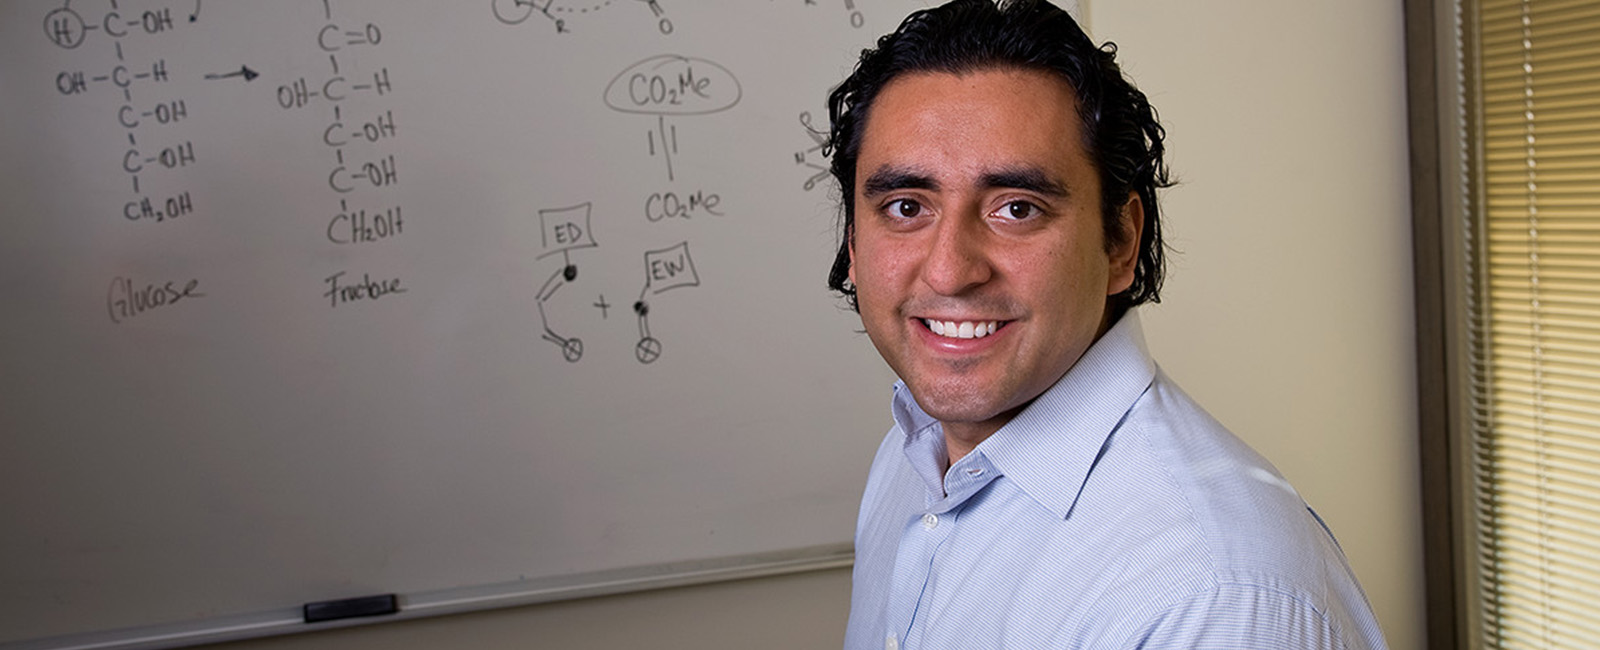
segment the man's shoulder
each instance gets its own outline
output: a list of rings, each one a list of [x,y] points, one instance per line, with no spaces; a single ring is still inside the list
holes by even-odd
[[[1106,602],[1142,602],[1147,634],[1179,634],[1197,620],[1226,621],[1224,613],[1248,611],[1257,617],[1294,619],[1299,624],[1328,626],[1331,645],[1314,647],[1374,647],[1365,640],[1380,639],[1364,596],[1335,539],[1287,480],[1265,459],[1220,424],[1169,379],[1159,376],[1106,445],[1074,513],[1086,529],[1118,538],[1106,540],[1131,570],[1107,585]],[[1357,643],[1343,637],[1352,633],[1364,640]],[[1248,625],[1226,633],[1245,633]]]
[[[1221,647],[1251,650],[1303,649],[1308,650],[1381,650],[1387,647],[1376,622],[1363,601],[1357,609],[1351,609],[1338,602],[1338,595],[1310,594],[1299,584],[1274,585],[1272,575],[1260,579],[1240,580],[1218,579],[1208,586],[1163,603],[1134,629],[1117,636],[1138,647]]]
[[[1104,520],[1119,520],[1122,525],[1146,519],[1145,529],[1164,532],[1168,540],[1190,548],[1218,570],[1260,571],[1282,564],[1295,568],[1304,554],[1338,553],[1337,545],[1292,486],[1272,464],[1229,431],[1165,376],[1159,375],[1106,444],[1078,503],[1083,515]],[[1138,509],[1117,506],[1118,502],[1142,504]]]
[[[1302,511],[1305,505],[1299,494],[1270,462],[1234,434],[1161,372],[1144,395],[1134,404],[1102,453],[1108,458],[1102,470],[1108,474],[1135,472],[1147,477],[1148,488],[1166,498],[1180,498],[1196,517],[1227,519],[1229,529],[1237,529],[1241,518],[1270,527],[1286,511]]]

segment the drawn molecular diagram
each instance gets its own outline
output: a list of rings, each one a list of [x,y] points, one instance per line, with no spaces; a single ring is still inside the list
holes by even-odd
[[[172,30],[174,25],[171,9],[148,10],[135,15],[122,15],[118,2],[112,0],[108,11],[96,22],[86,22],[81,14],[71,8],[70,2],[64,2],[62,7],[51,11],[46,17],[44,25],[47,35],[54,44],[67,49],[74,49],[83,43],[91,32],[99,31],[114,39],[120,39],[135,31],[140,31],[150,35],[158,34]],[[187,17],[190,23],[197,21],[199,9],[197,1],[196,10]]]
[[[583,342],[579,338],[561,336],[551,326],[545,305],[559,289],[577,278],[578,269],[571,259],[571,251],[597,247],[590,224],[591,203],[583,203],[578,205],[562,208],[540,210],[542,252],[536,258],[541,259],[558,254],[562,255],[563,265],[552,274],[536,295],[543,333],[542,338],[560,347],[564,358],[569,362],[577,362],[583,356]]]
[[[648,134],[647,144],[651,156],[661,155],[664,159],[669,181],[675,179],[672,161],[678,150],[677,130],[666,118],[670,116],[704,115],[724,111],[736,106],[742,97],[742,86],[728,69],[710,60],[667,54],[652,57],[631,65],[615,77],[605,88],[604,99],[607,106],[618,112],[656,116],[656,128]]]
[[[645,252],[645,265],[646,281],[633,308],[638,320],[639,339],[635,346],[635,356],[640,363],[649,364],[657,360],[662,352],[662,343],[651,335],[649,325],[650,306],[645,295],[657,295],[676,288],[698,286],[700,281],[688,248],[688,242],[681,242],[669,248]]]
[[[288,113],[312,112],[328,115],[323,127],[304,136],[317,138],[328,152],[326,183],[339,207],[330,214],[324,233],[327,241],[336,246],[367,248],[405,236],[406,216],[395,191],[401,180],[395,148],[400,135],[392,95],[395,90],[388,66],[381,64],[386,34],[377,22],[336,19],[333,0],[322,0],[323,23],[313,37],[308,33],[301,44],[327,57],[327,73],[310,78],[281,79],[272,96],[277,108]],[[347,285],[340,282],[343,276],[356,277],[356,273],[341,270],[327,275],[324,295],[333,309],[409,292],[401,277],[382,273],[375,283],[365,271],[362,284]]]
[[[813,143],[810,147],[794,153],[794,162],[798,165],[810,169],[812,173],[803,184],[803,190],[812,191],[818,183],[826,179],[831,174],[827,159],[831,154],[827,145],[827,135],[813,126],[811,112],[802,112],[798,119]]]
[[[121,150],[120,167],[129,180],[132,194],[123,199],[121,215],[129,221],[166,222],[194,213],[196,204],[188,190],[171,186],[182,182],[185,170],[200,163],[195,143],[181,135],[191,115],[187,98],[177,95],[171,84],[179,66],[162,57],[135,59],[124,47],[125,42],[158,46],[181,26],[170,8],[135,11],[122,9],[116,0],[90,5],[103,8],[97,13],[80,5],[81,13],[68,2],[46,14],[43,25],[46,37],[59,48],[71,50],[81,47],[94,36],[110,47],[107,65],[94,70],[78,69],[62,70],[55,78],[56,89],[61,95],[83,97],[83,101],[111,101],[116,108],[116,118],[125,135],[114,145]],[[206,80],[248,75],[247,82],[256,73],[242,68],[237,73],[205,75]],[[188,23],[194,23],[198,14],[189,14]]]
[[[657,20],[657,29],[664,35],[673,33],[673,24],[658,0],[492,0],[492,13],[500,23],[516,26],[536,14],[543,15],[555,28],[557,33],[569,33],[567,17],[597,13],[618,4],[646,5]]]
[[[557,346],[566,361],[576,363],[584,355],[584,343],[579,337],[562,335],[553,328],[547,306],[559,290],[577,279],[578,268],[571,258],[574,251],[598,247],[591,225],[592,203],[585,202],[574,206],[539,210],[541,230],[541,250],[536,260],[560,255],[563,263],[554,270],[535,295],[542,328],[541,338]],[[642,364],[654,363],[662,354],[662,342],[651,334],[649,323],[651,307],[646,297],[685,287],[699,286],[700,280],[690,253],[688,242],[681,242],[668,248],[647,251],[644,256],[645,281],[632,307],[637,319],[639,337],[635,347],[635,358]],[[603,295],[596,307],[607,307]]]

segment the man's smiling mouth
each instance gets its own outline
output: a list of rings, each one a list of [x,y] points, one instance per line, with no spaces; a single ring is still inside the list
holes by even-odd
[[[933,333],[944,337],[965,339],[982,338],[994,333],[1003,325],[1002,321],[944,321],[924,318],[919,320]]]

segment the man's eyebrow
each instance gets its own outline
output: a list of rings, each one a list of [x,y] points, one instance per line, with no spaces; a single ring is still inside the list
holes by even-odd
[[[1065,197],[1069,192],[1065,185],[1053,179],[1041,169],[1029,167],[1004,169],[984,174],[979,181],[983,189],[1009,188],[1025,190],[1053,197]]]
[[[864,197],[871,197],[902,189],[916,189],[936,191],[940,188],[938,183],[931,175],[902,167],[885,166],[878,169],[864,180],[862,193]]]

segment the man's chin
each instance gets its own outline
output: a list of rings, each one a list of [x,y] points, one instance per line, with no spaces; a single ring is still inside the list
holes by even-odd
[[[1003,409],[996,405],[996,400],[971,389],[960,386],[926,386],[919,390],[917,386],[911,385],[912,395],[924,412],[943,423],[978,423],[990,421],[998,417]]]

